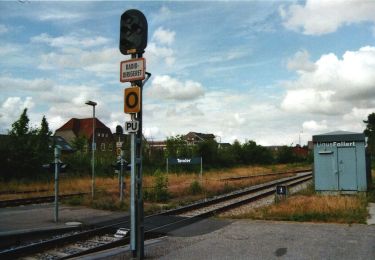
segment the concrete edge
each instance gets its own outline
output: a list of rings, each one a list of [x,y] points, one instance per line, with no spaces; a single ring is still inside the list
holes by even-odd
[[[100,252],[89,254],[85,256],[73,258],[71,259],[78,260],[91,260],[108,259],[112,257],[116,257],[116,256],[125,254],[126,253],[130,253],[130,245],[125,245],[127,246],[123,246],[105,250]],[[167,236],[163,236],[165,237],[160,237],[155,239],[147,240],[144,243],[145,246],[150,246],[155,244],[160,243],[166,240]]]

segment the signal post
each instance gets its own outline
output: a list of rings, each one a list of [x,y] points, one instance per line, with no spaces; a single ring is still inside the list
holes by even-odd
[[[120,82],[130,82],[132,87],[124,89],[124,112],[130,115],[132,121],[125,122],[125,131],[131,134],[131,195],[130,202],[131,206],[130,213],[131,220],[130,241],[132,253],[134,258],[140,259],[144,259],[144,216],[142,192],[142,87],[151,74],[145,72],[145,60],[142,56],[147,45],[148,27],[147,21],[143,13],[138,10],[132,9],[123,13],[121,17],[120,34],[120,43],[119,48],[121,53],[125,55],[131,55],[131,59],[126,61],[122,61],[120,65]],[[149,75],[144,82],[145,74]]]

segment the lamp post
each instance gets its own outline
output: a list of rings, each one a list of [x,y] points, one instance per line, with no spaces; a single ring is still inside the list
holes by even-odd
[[[95,105],[96,107],[97,103],[92,101],[87,101],[85,104],[93,107],[93,129],[92,146],[92,186],[92,199],[94,199],[95,181],[95,152],[96,148],[95,139]]]

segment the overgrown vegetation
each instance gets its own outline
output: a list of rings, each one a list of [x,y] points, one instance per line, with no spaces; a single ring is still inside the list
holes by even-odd
[[[328,222],[341,223],[366,223],[367,215],[367,204],[371,197],[371,196],[362,193],[353,195],[330,195],[318,194],[315,192],[313,184],[310,184],[307,188],[300,191],[284,200],[274,204],[262,207],[243,210],[239,214],[235,213],[225,215],[226,217],[243,219],[242,218],[269,220],[292,221]],[[371,195],[374,191],[370,189],[370,193]]]
[[[144,190],[144,194],[143,195],[145,200],[153,201],[158,202],[165,202],[169,200],[170,195],[168,191],[168,178],[167,174],[164,173],[159,170],[157,170],[154,174],[154,187],[151,188],[153,189]]]
[[[304,195],[297,195],[290,197],[286,200],[279,203],[261,208],[250,210],[248,212],[238,215],[232,215],[233,218],[246,218],[272,220],[303,221],[324,222],[347,223],[365,223],[367,216],[367,199],[363,196],[346,196],[324,195],[312,195],[308,196]]]
[[[189,187],[188,192],[193,195],[201,194],[203,191],[204,190],[201,184],[196,180],[192,182]]]

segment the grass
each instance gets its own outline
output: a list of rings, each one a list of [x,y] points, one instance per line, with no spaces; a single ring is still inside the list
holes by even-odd
[[[245,218],[275,220],[303,221],[349,223],[365,223],[367,215],[367,201],[375,202],[375,171],[372,170],[372,187],[368,192],[367,197],[354,195],[350,196],[332,196],[316,194],[312,185],[294,195],[289,196],[287,200],[274,205],[256,209],[248,210],[237,215],[230,215],[230,218]],[[146,214],[154,213],[163,210],[190,203],[203,198],[225,193],[241,188],[288,176],[284,174],[279,176],[263,176],[237,180],[222,180],[229,177],[250,176],[267,173],[279,173],[294,170],[307,169],[307,165],[274,165],[265,167],[261,166],[241,167],[222,170],[215,170],[204,172],[202,178],[197,174],[185,173],[170,173],[167,177],[169,200],[161,202],[149,201],[145,200],[144,206]],[[67,199],[63,202],[72,205],[81,205],[99,209],[118,211],[128,210],[129,204],[129,187],[130,179],[128,175],[125,179],[126,185],[124,203],[119,202],[118,180],[117,176],[104,178],[96,177],[96,194],[95,199],[91,201],[91,177],[74,178],[64,174],[60,179],[60,194],[79,192],[88,192],[86,196]],[[54,191],[54,185],[53,181],[25,183],[13,181],[6,183],[0,183],[0,191],[26,191],[33,190],[37,191],[48,190],[47,192],[39,192],[33,193],[0,195],[0,200],[27,197],[52,195]],[[144,176],[143,181],[144,190],[150,192],[155,190],[158,175]]]
[[[250,210],[239,215],[230,216],[233,218],[245,218],[271,220],[302,221],[323,222],[348,223],[365,223],[367,216],[367,199],[363,196],[347,196],[313,195],[298,195],[290,197],[286,200],[279,203],[261,208]]]
[[[156,208],[169,208],[178,205],[182,205],[193,201],[228,192],[241,188],[273,180],[288,175],[272,176],[264,176],[238,180],[221,180],[229,177],[240,176],[249,176],[267,173],[279,173],[292,170],[307,169],[309,166],[304,165],[274,165],[270,166],[255,166],[239,167],[222,170],[215,170],[204,172],[202,179],[198,174],[186,173],[170,173],[167,177],[169,199],[163,205],[154,207],[155,201],[145,202],[145,210],[153,211]],[[127,210],[127,203],[119,204],[118,177],[116,176],[104,178],[100,177],[96,177],[95,181],[96,193],[95,199],[91,201],[91,177],[71,177],[67,174],[60,176],[59,185],[59,190],[60,194],[87,192],[88,194],[82,198],[72,198],[64,201],[71,205],[80,205],[103,209],[116,210]],[[0,191],[26,191],[35,190],[35,193],[15,194],[4,194],[0,195],[0,200],[21,198],[52,195],[54,194],[54,183],[52,179],[51,181],[23,183],[15,181],[6,183],[0,183]],[[143,177],[143,183],[144,191],[151,192],[155,190],[157,175],[151,176],[148,175]],[[129,202],[129,187],[130,179],[128,175],[125,179],[126,184],[124,201]],[[42,190],[49,190],[46,192],[39,192]]]
[[[224,215],[227,217],[237,219],[254,219],[284,221],[302,221],[319,222],[350,223],[365,223],[368,216],[367,206],[369,201],[372,201],[375,197],[375,185],[371,188],[367,194],[346,195],[328,195],[316,194],[314,188],[313,183],[305,189],[300,191],[295,194],[290,196],[285,200],[275,204],[258,208],[248,208],[243,210],[239,213],[234,212]]]

